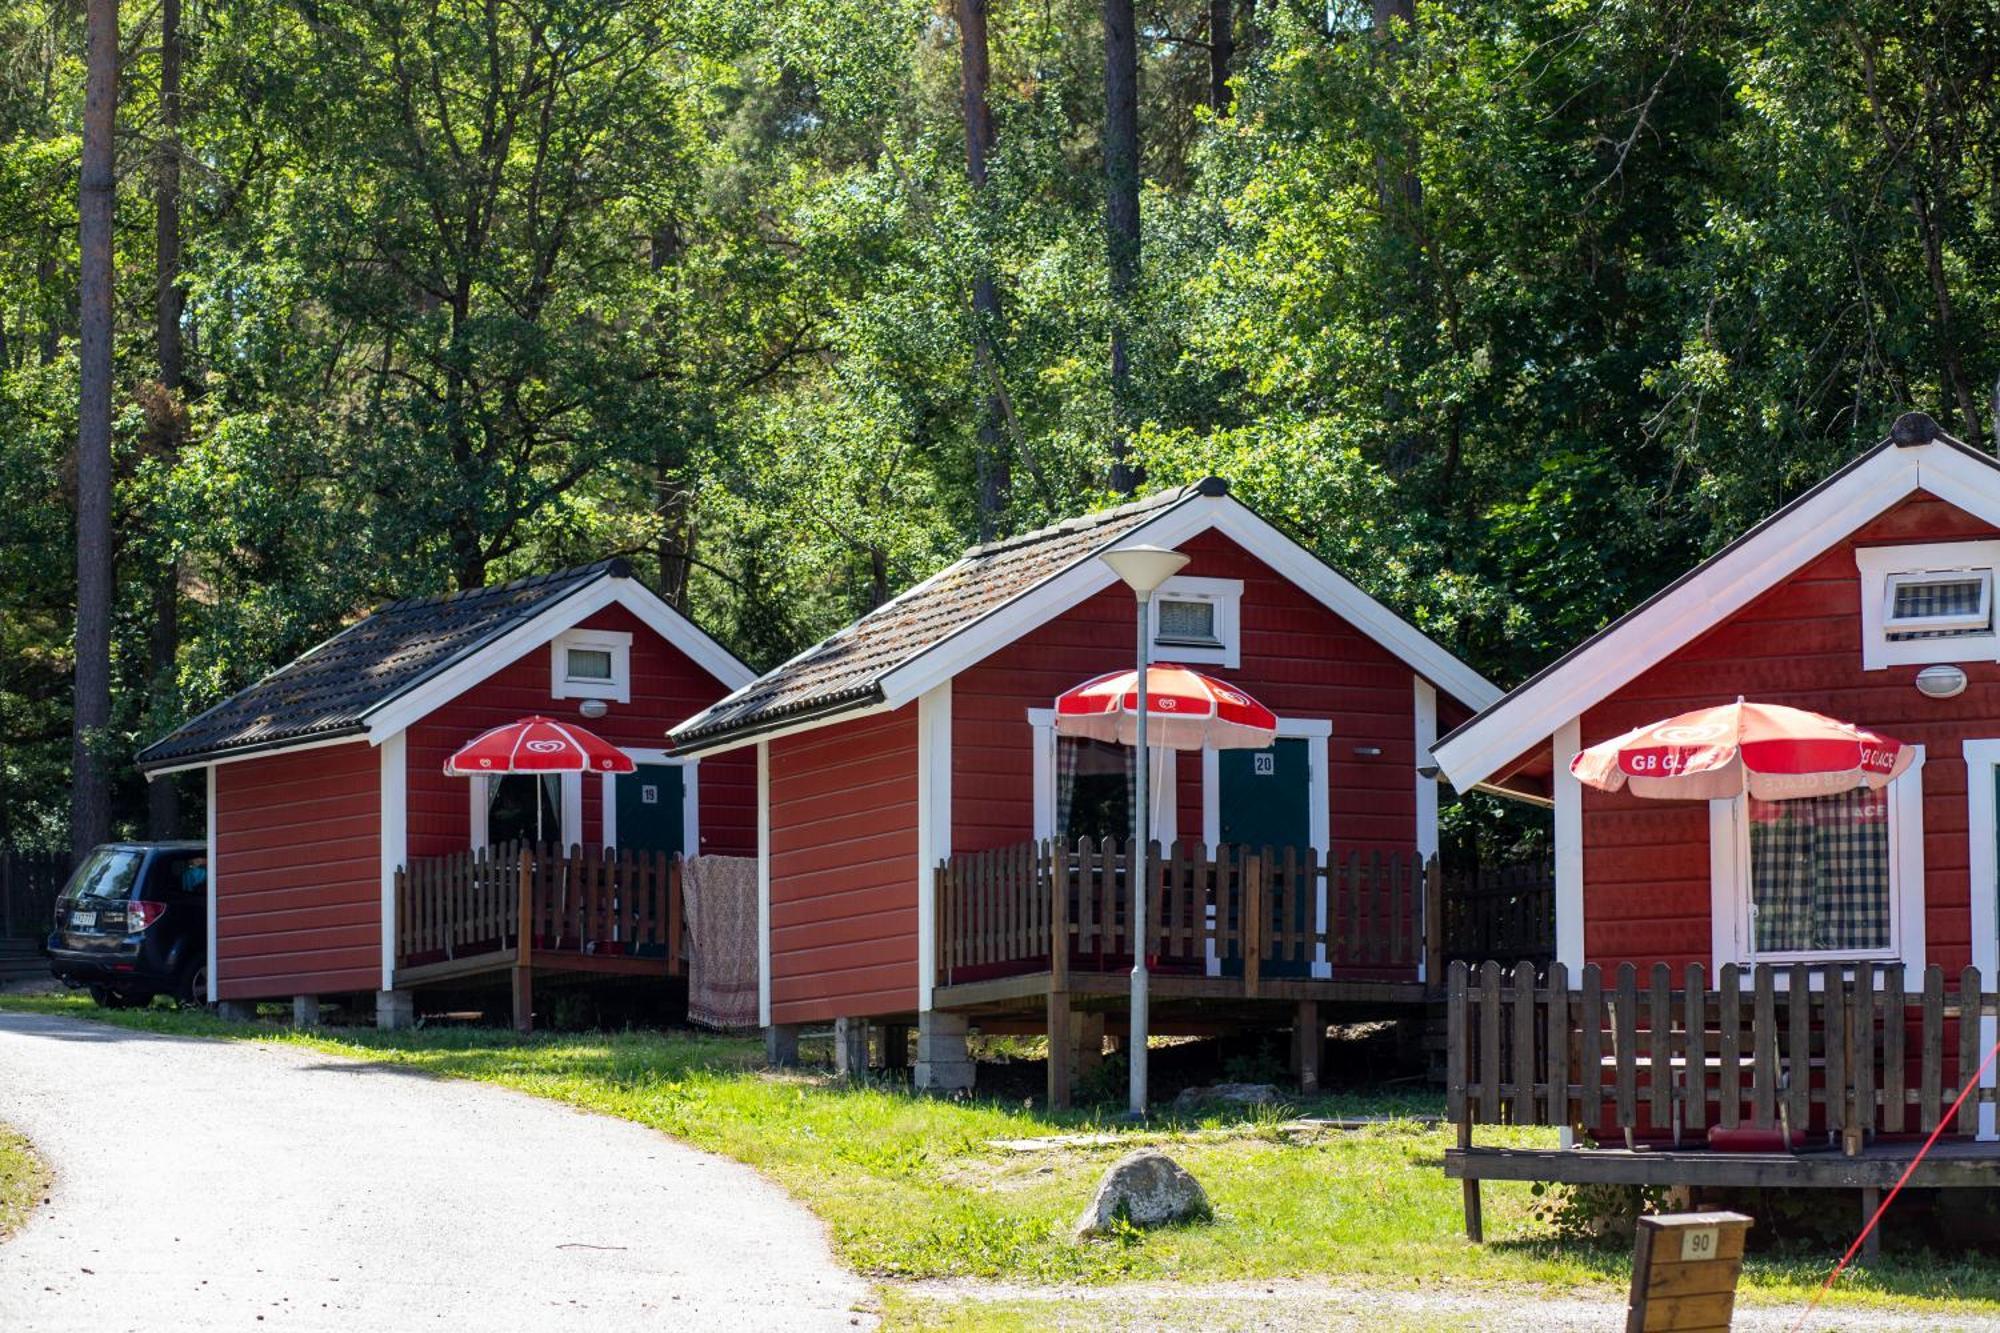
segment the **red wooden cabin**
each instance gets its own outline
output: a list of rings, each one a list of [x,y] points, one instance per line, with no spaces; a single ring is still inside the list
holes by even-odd
[[[1042,974],[966,992],[942,971],[956,917],[938,903],[939,866],[1034,841],[1128,836],[1130,749],[1055,736],[1049,710],[1060,690],[1130,662],[1135,650],[1135,600],[1096,556],[1114,544],[1149,542],[1185,551],[1192,561],[1155,599],[1155,659],[1184,661],[1245,687],[1281,716],[1280,739],[1270,751],[1156,754],[1154,828],[1162,843],[1288,847],[1309,866],[1364,849],[1418,863],[1436,850],[1436,783],[1418,771],[1439,728],[1497,697],[1498,691],[1452,655],[1210,481],[968,551],[959,561],[673,730],[677,754],[755,753],[759,780],[763,1019],[779,1042],[797,1025],[839,1021],[856,1034],[875,1024],[920,1026],[919,1084],[937,1086],[963,1077],[965,1017],[1040,1025],[1049,949],[1040,947]],[[1283,979],[1285,993],[1343,980],[1323,930]],[[1421,961],[1398,939],[1369,979],[1419,992]],[[1222,959],[1188,981],[1241,992]],[[1009,894],[1046,892],[1024,881]]]
[[[1884,1184],[1901,1168],[1894,1136],[1930,1126],[1994,1035],[1993,1002],[1975,978],[1961,1003],[1961,971],[1971,964],[1992,990],[1997,947],[1996,783],[2000,783],[2000,630],[1993,599],[2000,568],[2000,463],[1912,413],[1885,439],[1442,740],[1434,753],[1451,782],[1553,808],[1557,957],[1572,988],[1591,964],[1609,989],[1626,963],[1660,1002],[1624,1002],[1627,1042],[1644,1046],[1636,1074],[1646,1093],[1619,1112],[1594,1097],[1595,1065],[1560,1086],[1533,1087],[1540,1059],[1576,1056],[1553,1038],[1566,1024],[1595,1051],[1614,1034],[1591,1000],[1522,978],[1521,1025],[1546,1024],[1548,1050],[1514,1039],[1520,1072],[1504,1075],[1521,1117],[1662,1136],[1747,1116],[1754,1083],[1787,1078],[1795,1129],[1843,1131],[1849,1148],[1882,1135]],[[1653,721],[1741,696],[1825,713],[1921,747],[1917,764],[1887,788],[1789,802],[1652,800],[1584,788],[1568,771],[1577,750]],[[1454,1158],[1450,1169],[1474,1176],[1660,1183],[1816,1183],[1804,1167],[1757,1177],[1754,1162],[1690,1164],[1640,1154],[1627,1163],[1592,1154]],[[1810,993],[1799,1027],[1749,1026],[1752,986],[1775,987],[1781,1012],[1802,984]],[[1993,1138],[1992,1078],[1972,1095],[1958,1129]],[[1466,1072],[1490,1113],[1502,1096],[1494,1070]],[[1455,1031],[1454,1050],[1500,1056],[1498,1045]],[[1952,998],[1917,1003],[1935,966]],[[1757,1113],[1769,1117],[1773,1089],[1761,1087]],[[1927,1184],[1991,1183],[1964,1173]],[[1849,1169],[1839,1181],[1869,1183],[1868,1169]]]
[[[381,991],[384,1022],[408,1015],[408,995],[397,986],[396,874],[417,860],[525,838],[569,846],[748,855],[755,850],[755,772],[748,755],[719,755],[705,762],[665,752],[666,728],[752,678],[748,668],[612,560],[499,586],[387,605],[143,750],[138,764],[150,776],[199,768],[206,773],[212,1001]],[[575,719],[628,752],[640,765],[633,775],[446,777],[446,756],[485,729],[535,713]]]

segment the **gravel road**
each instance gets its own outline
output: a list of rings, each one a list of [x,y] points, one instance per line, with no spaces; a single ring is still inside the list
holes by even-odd
[[[834,1264],[820,1226],[806,1211],[748,1169],[631,1124],[488,1086],[438,1080],[286,1046],[163,1037],[68,1019],[0,1012],[0,1118],[27,1134],[56,1171],[52,1199],[0,1253],[0,1329],[30,1333],[48,1330],[354,1329],[385,1330],[840,1329],[873,1325],[866,1285]]]

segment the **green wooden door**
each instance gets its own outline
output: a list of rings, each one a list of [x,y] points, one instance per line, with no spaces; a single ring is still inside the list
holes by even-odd
[[[684,813],[682,768],[677,765],[640,763],[634,773],[616,777],[616,841],[619,848],[673,853],[684,852]]]
[[[1287,847],[1297,848],[1301,866],[1312,863],[1311,831],[1312,827],[1310,749],[1305,739],[1281,738],[1268,750],[1225,750],[1218,752],[1218,806],[1221,843],[1256,849],[1268,847],[1280,858]],[[1311,973],[1311,960],[1276,960],[1266,957],[1261,966],[1264,975],[1304,977]],[[1303,928],[1311,923],[1316,895],[1302,892],[1293,899],[1293,928]],[[1240,974],[1240,964],[1226,966],[1226,974]]]

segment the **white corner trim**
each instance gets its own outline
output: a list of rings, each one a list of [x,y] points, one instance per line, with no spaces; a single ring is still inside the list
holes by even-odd
[[[1121,543],[1146,542],[1174,548],[1204,531],[1215,529],[1463,703],[1478,710],[1500,699],[1500,689],[1233,497],[1192,497],[1167,507],[1120,538]],[[884,676],[880,683],[886,705],[897,708],[1112,584],[1117,578],[1100,559],[1087,557],[934,644]]]
[[[771,868],[772,850],[770,796],[770,764],[768,743],[760,741],[756,746],[758,969],[759,1024],[768,1028],[771,1024],[771,959]]]
[[[1435,764],[1433,749],[1438,737],[1436,688],[1420,676],[1413,678],[1413,693],[1415,754],[1416,846],[1420,859],[1427,861],[1439,850],[1439,798],[1437,777],[1425,776],[1422,770]]]
[[[604,576],[589,583],[480,648],[461,657],[444,670],[399,695],[376,704],[363,715],[371,742],[379,744],[383,735],[402,730],[507,665],[600,610],[615,604],[623,606],[726,687],[738,688],[755,678],[749,668],[635,579]]]
[[[1716,555],[1650,605],[1588,640],[1551,670],[1525,684],[1438,747],[1437,758],[1458,791],[1469,790],[1550,735],[1559,719],[1579,716],[1673,652],[1743,608],[1757,596],[1920,487],[1990,522],[2000,523],[2000,471],[1947,445],[1935,443],[1911,448],[1889,447],[1867,456],[1825,488],[1766,520],[1737,544]]]
[[[1553,780],[1555,858],[1556,956],[1574,976],[1585,964],[1584,912],[1585,914],[1582,785],[1570,770],[1570,762],[1580,749],[1580,717],[1572,717],[1556,729],[1553,744],[1554,775]]]
[[[215,764],[204,765],[206,789],[205,829],[207,870],[205,906],[208,946],[207,1003],[214,1004],[219,1001],[218,891],[220,866],[217,850],[217,769]]]
[[[557,700],[593,698],[629,704],[631,695],[631,650],[633,634],[623,631],[572,628],[550,639],[551,673],[550,698]],[[604,651],[610,659],[611,675],[603,680],[571,678],[568,674],[567,652],[572,649]]]
[[[919,697],[917,718],[918,844],[917,866],[918,942],[918,1010],[931,1010],[937,962],[935,944],[937,911],[935,866],[950,856],[952,848],[952,696],[950,679]]]
[[[1962,743],[1967,772],[1971,963],[1989,983],[2000,968],[2000,849],[1995,796],[1996,778],[2000,778],[2000,739],[1974,739]],[[1989,1141],[1996,1138],[1995,1108],[1989,1101],[1979,1107],[1978,1138]],[[1990,1015],[1982,1018],[1982,1042],[1987,1050],[2000,1038],[2000,1020]],[[2000,1072],[1989,1068],[1985,1086],[1993,1087]]]
[[[1738,878],[1748,860],[1747,849],[1739,847],[1740,822],[1737,815],[1738,798],[1725,798],[1708,801],[1711,950],[1710,979],[1718,977],[1723,964],[1741,961],[1749,956],[1748,938],[1742,933],[1746,923],[1739,901]]]
[[[396,890],[397,872],[408,863],[406,733],[400,731],[386,738],[379,747],[380,774],[379,815],[381,878],[381,990],[394,990],[398,913]]]
[[[1032,837],[1038,843],[1053,838],[1056,800],[1055,779],[1055,748],[1053,726],[1054,710],[1049,708],[1030,708],[1027,714],[1033,732],[1032,749]]]

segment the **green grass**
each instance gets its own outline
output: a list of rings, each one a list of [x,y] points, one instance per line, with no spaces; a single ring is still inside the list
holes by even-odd
[[[23,1225],[32,1209],[44,1199],[50,1178],[46,1165],[25,1138],[0,1123],[0,1241],[4,1241]]]
[[[1130,1281],[1204,1283],[1283,1278],[1328,1279],[1347,1285],[1449,1283],[1454,1290],[1534,1286],[1618,1299],[1629,1276],[1629,1249],[1554,1242],[1533,1216],[1529,1186],[1489,1183],[1485,1190],[1488,1246],[1472,1247],[1462,1239],[1459,1190],[1438,1168],[1450,1133],[1407,1120],[1298,1140],[1279,1131],[1279,1116],[1163,1126],[1144,1133],[1082,1113],[1050,1115],[1025,1105],[982,1100],[951,1102],[814,1075],[761,1070],[761,1049],[750,1042],[681,1034],[541,1035],[528,1039],[489,1029],[437,1028],[395,1034],[359,1029],[296,1033],[280,1025],[231,1025],[204,1014],[157,1009],[111,1014],[69,997],[8,997],[0,1007],[98,1019],[154,1032],[302,1043],[318,1050],[499,1084],[632,1120],[747,1163],[780,1183],[826,1221],[841,1259],[864,1274],[883,1279],[980,1278],[1033,1287]],[[1077,1246],[1066,1233],[1106,1163],[1147,1140],[1160,1141],[1209,1189],[1217,1223]],[[1920,1254],[1897,1257],[1845,1280],[1833,1300],[1852,1309],[1878,1305],[1944,1311],[1957,1302],[2000,1300],[2000,1267]],[[1750,1300],[1801,1301],[1823,1276],[1829,1255],[1753,1257],[1744,1277]],[[1337,1115],[1437,1113],[1438,1102],[1425,1094],[1387,1098],[1323,1098],[1300,1109]],[[1026,1154],[996,1149],[988,1141],[1080,1131],[1115,1132],[1117,1143]],[[1518,1144],[1547,1142],[1544,1131],[1518,1131]],[[921,1311],[921,1298],[896,1309]]]

